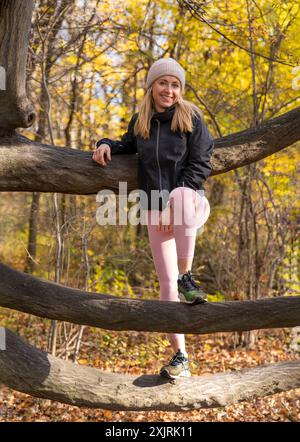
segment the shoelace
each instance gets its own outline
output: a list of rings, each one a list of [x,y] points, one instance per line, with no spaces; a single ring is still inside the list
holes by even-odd
[[[170,365],[175,365],[176,362],[181,363],[183,363],[185,361],[185,357],[180,355],[181,354],[176,353],[172,358],[170,362]]]
[[[186,289],[196,288],[201,290],[200,286],[193,280],[194,277],[199,278],[200,278],[200,275],[197,275],[189,271],[188,272],[183,279],[182,277],[182,282],[184,285]]]

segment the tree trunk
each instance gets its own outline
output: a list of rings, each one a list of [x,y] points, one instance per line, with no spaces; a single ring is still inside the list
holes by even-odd
[[[6,81],[5,90],[1,91],[0,98],[0,134],[12,134],[17,127],[28,127],[32,125],[35,117],[35,113],[26,96],[26,63],[33,5],[32,0],[2,0],[0,3],[0,66],[4,68]]]
[[[29,221],[29,226],[28,249],[28,254],[26,259],[25,272],[29,273],[33,273],[35,269],[36,263],[36,247],[37,235],[38,217],[39,205],[40,193],[34,192],[32,195],[32,200]]]
[[[129,299],[82,291],[46,281],[12,269],[0,263],[0,306],[9,308],[48,318],[113,330],[155,331],[155,332],[204,334],[208,333],[240,331],[268,328],[295,327],[300,324],[300,297],[281,297],[269,299],[261,299],[253,301],[235,301],[218,303],[214,302],[193,306],[183,304],[175,302]]]
[[[130,375],[107,373],[91,367],[84,367],[54,357],[32,346],[7,329],[2,329],[5,334],[5,350],[0,351],[0,382],[15,390],[42,398],[54,400],[73,405],[83,407],[133,411],[145,410],[184,411],[205,408],[221,407],[300,387],[300,360],[260,366],[245,370],[181,379],[176,385],[170,384],[168,380],[156,375],[141,375],[137,377]]]

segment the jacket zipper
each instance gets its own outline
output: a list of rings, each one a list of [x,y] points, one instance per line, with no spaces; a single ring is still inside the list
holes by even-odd
[[[158,120],[156,120],[158,124],[157,138],[156,149],[156,156],[159,172],[159,176],[160,192],[162,189],[162,185],[161,170],[160,166],[158,153],[159,145],[160,126],[160,121]]]

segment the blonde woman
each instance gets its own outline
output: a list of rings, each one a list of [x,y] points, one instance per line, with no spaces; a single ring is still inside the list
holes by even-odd
[[[192,305],[206,302],[204,293],[194,279],[195,275],[191,272],[197,231],[208,219],[210,208],[208,200],[204,195],[203,185],[211,171],[210,160],[213,148],[213,140],[208,131],[199,108],[182,97],[185,85],[185,71],[173,58],[163,58],[156,61],[151,67],[147,75],[145,95],[139,107],[139,112],[133,115],[129,123],[127,131],[119,141],[103,138],[97,142],[97,148],[93,154],[93,160],[105,167],[113,154],[138,154],[138,183],[146,198],[141,198],[140,202],[141,210],[146,213],[148,234],[153,258],[160,285],[160,299],[166,301],[180,301]],[[171,360],[161,368],[160,373],[163,377],[171,379],[190,375],[189,361],[185,346],[185,338],[183,334],[168,334],[174,354]],[[159,198],[152,198],[159,193]]]

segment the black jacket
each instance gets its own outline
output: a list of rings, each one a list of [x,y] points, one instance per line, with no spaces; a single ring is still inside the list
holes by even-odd
[[[193,117],[193,132],[171,132],[171,123],[176,105],[173,105],[164,112],[156,112],[151,120],[150,140],[134,135],[133,128],[138,115],[137,113],[133,115],[129,123],[127,132],[122,137],[120,141],[116,141],[106,138],[100,139],[97,143],[97,147],[102,143],[106,143],[110,146],[112,155],[119,154],[138,154],[138,187],[147,193],[148,202],[139,201],[143,209],[163,209],[168,199],[163,196],[158,207],[151,200],[151,190],[167,191],[166,195],[177,187],[184,186],[196,190],[203,189],[203,184],[211,172],[210,160],[213,148],[213,140],[203,120],[199,117]]]

